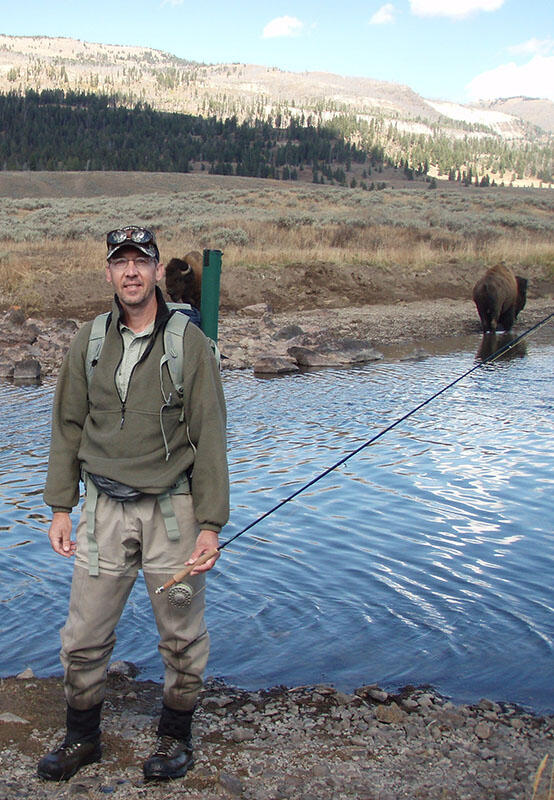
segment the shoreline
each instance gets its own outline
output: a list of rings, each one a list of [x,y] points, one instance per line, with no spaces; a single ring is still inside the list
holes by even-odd
[[[347,366],[381,359],[384,351],[397,348],[398,357],[424,357],[429,349],[447,353],[450,344],[458,337],[475,337],[476,350],[483,337],[472,300],[439,299],[406,301],[342,308],[329,307],[295,312],[273,313],[265,302],[246,306],[235,312],[220,313],[218,342],[222,357],[221,366],[223,370],[253,369],[256,374],[273,375],[294,372],[306,367]],[[18,378],[28,380],[56,375],[71,341],[81,324],[93,314],[82,319],[50,318],[27,318],[21,309],[10,309],[0,313],[0,378]],[[554,309],[554,295],[529,300],[509,335],[515,337],[543,319]]]
[[[135,679],[136,669],[127,662],[114,662],[110,668],[103,717],[103,761],[81,769],[69,782],[60,784],[41,781],[35,774],[37,758],[63,738],[64,712],[62,678],[35,678],[30,671],[0,681],[0,796],[5,800],[31,796],[40,800],[111,795],[123,800],[144,797],[160,800],[188,797],[198,800],[233,797],[257,800],[297,799],[417,800],[526,800],[532,796],[533,784],[545,755],[549,757],[534,800],[547,800],[554,747],[554,716],[538,716],[509,703],[497,703],[484,698],[472,705],[456,705],[428,687],[407,687],[392,695],[373,683],[346,694],[324,684],[288,688],[283,686],[249,692],[208,677],[193,722],[196,766],[186,777],[167,784],[143,782],[141,763],[152,748],[161,700],[161,684]]]

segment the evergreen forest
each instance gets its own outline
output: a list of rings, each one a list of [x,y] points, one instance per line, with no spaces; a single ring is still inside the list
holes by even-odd
[[[364,125],[345,115],[326,122],[311,118],[290,119],[285,126],[279,118],[257,119],[241,122],[235,117],[224,118],[158,111],[142,101],[129,108],[119,96],[57,89],[37,91],[30,89],[23,94],[13,91],[0,95],[0,170],[127,171],[186,172],[200,168],[216,174],[295,180],[308,169],[314,182],[367,187],[366,179],[388,166],[400,169],[408,180],[427,175],[430,166],[450,179],[485,186],[496,183],[490,173],[505,181],[532,176],[546,183],[553,182],[554,158],[551,146],[540,142],[515,144],[495,137],[465,135],[453,140],[437,132],[433,137],[399,132],[395,125],[374,120]]]

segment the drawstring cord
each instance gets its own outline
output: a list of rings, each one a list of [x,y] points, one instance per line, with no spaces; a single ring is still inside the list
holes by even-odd
[[[164,400],[164,404],[160,408],[159,416],[160,424],[166,455],[165,461],[168,461],[171,455],[163,424],[163,414],[164,410],[171,407],[172,393],[171,391],[168,396],[166,395],[163,382],[163,371],[162,373],[163,365],[169,360],[167,355],[164,354],[160,361],[159,372],[161,392]]]

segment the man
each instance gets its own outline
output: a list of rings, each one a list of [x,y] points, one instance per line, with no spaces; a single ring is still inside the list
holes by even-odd
[[[65,699],[67,703],[66,736],[61,746],[41,759],[37,774],[48,780],[67,780],[83,765],[100,760],[100,719],[108,662],[115,643],[114,630],[139,571],[142,567],[160,637],[159,648],[166,669],[157,745],[143,766],[145,778],[176,778],[192,767],[191,720],[208,655],[209,640],[204,621],[204,573],[213,567],[218,553],[191,571],[192,600],[187,607],[171,606],[167,594],[154,591],[183,567],[218,547],[218,532],[228,519],[229,495],[225,431],[225,405],[218,367],[206,336],[192,323],[185,326],[183,336],[183,393],[174,388],[164,351],[164,329],[171,315],[157,283],[165,273],[153,232],[135,225],[108,232],[106,278],[114,287],[115,295],[101,350],[88,375],[87,356],[92,323],[85,324],[75,337],[60,372],[54,401],[49,466],[44,498],[54,511],[48,537],[57,554],[75,558],[69,613],[61,633]],[[70,511],[78,503],[80,478],[86,486],[86,496],[75,538],[72,542]]]

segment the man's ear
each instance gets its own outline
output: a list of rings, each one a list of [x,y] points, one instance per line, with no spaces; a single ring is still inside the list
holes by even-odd
[[[112,283],[113,282],[112,279],[111,271],[110,269],[109,264],[107,261],[106,268],[106,279],[108,283]]]

